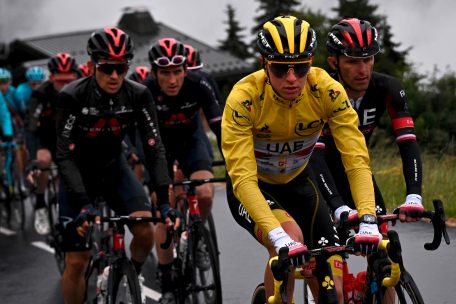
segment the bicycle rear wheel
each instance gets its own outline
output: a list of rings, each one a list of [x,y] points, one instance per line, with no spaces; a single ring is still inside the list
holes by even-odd
[[[192,238],[192,248],[193,248],[191,261],[192,271],[192,279],[190,292],[191,294],[192,304],[218,304],[222,303],[222,292],[220,275],[217,260],[217,254],[210,232],[202,225],[197,229],[195,229],[195,233]],[[203,254],[206,261],[202,262]]]
[[[127,258],[120,258],[111,265],[110,270],[108,281],[108,293],[106,301],[107,304],[142,304],[141,299],[140,288],[138,278],[133,265]]]
[[[265,304],[266,302],[266,289],[265,291],[264,283],[260,283],[255,289],[253,294],[252,297],[251,304]]]

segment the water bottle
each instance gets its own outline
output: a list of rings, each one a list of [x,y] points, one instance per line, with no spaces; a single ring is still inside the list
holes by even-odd
[[[102,304],[104,304],[106,299],[107,289],[108,280],[109,274],[109,266],[108,266],[106,267],[105,267],[102,273],[98,275],[97,280],[97,303]]]
[[[188,231],[186,230],[181,233],[179,249],[179,253],[181,258],[184,258],[186,254],[188,243]]]

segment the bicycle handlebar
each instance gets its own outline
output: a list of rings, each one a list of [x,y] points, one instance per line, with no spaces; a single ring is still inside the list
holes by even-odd
[[[445,215],[444,211],[443,202],[438,199],[434,199],[433,202],[434,207],[434,211],[424,211],[420,217],[430,219],[433,226],[434,234],[432,242],[426,243],[424,245],[425,250],[436,250],[440,246],[442,237],[442,235],[447,245],[451,243],[446,229],[445,220]],[[377,215],[377,220],[379,225],[386,222],[392,222],[393,226],[399,218],[399,208],[396,208],[392,214],[381,215]],[[355,226],[359,224],[359,219],[357,218],[349,223],[348,220],[348,212],[344,212],[341,214],[341,218],[339,227],[342,227],[342,233],[345,229],[346,232],[351,227]]]
[[[123,216],[119,216],[107,217],[101,216],[89,215],[87,219],[89,223],[90,227],[89,226],[89,231],[91,231],[91,227],[94,223],[98,224],[105,223],[115,223],[121,225],[140,223],[146,222],[159,223],[165,223],[165,219],[158,217],[143,217]],[[165,241],[160,245],[162,249],[169,248],[172,240],[172,231],[171,234],[168,230]],[[87,239],[91,233],[87,233],[86,235]]]
[[[176,182],[173,183],[173,186],[188,186],[191,188],[193,188],[201,185],[207,183],[213,183],[222,182],[226,182],[226,178],[222,177],[224,178],[217,178],[197,179],[193,179]]]

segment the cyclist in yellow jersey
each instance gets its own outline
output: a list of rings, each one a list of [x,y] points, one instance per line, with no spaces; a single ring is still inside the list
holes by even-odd
[[[375,250],[382,238],[376,225],[374,193],[368,154],[363,135],[358,129],[357,115],[350,103],[343,87],[322,69],[311,66],[316,47],[316,33],[306,21],[292,16],[280,16],[264,24],[258,36],[257,44],[262,57],[263,69],[246,76],[234,86],[227,100],[222,121],[222,148],[228,171],[227,194],[230,209],[236,221],[266,247],[271,257],[277,254],[279,248],[288,247],[292,265],[299,265],[305,260],[307,248],[316,248],[338,244],[338,239],[325,202],[319,191],[313,175],[307,164],[324,124],[328,123],[344,163],[361,221],[360,229],[354,239],[356,247],[364,255]],[[328,259],[335,279],[329,286],[336,286],[339,302],[343,304],[341,256],[334,256]],[[308,281],[315,298],[319,298],[326,303],[337,303],[337,299],[326,300],[323,288],[318,291],[317,281],[313,278]],[[272,273],[266,268],[265,279],[267,296],[272,294]],[[322,268],[318,261],[314,273],[320,279]],[[293,279],[290,275],[288,292],[291,299],[293,289]]]

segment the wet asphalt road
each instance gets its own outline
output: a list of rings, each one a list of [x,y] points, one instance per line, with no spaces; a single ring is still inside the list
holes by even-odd
[[[59,282],[59,274],[52,255],[46,249],[43,237],[36,234],[31,228],[31,211],[28,207],[28,220],[25,232],[7,236],[8,231],[0,228],[0,303],[7,304],[37,303],[50,304],[63,304]],[[265,250],[253,240],[251,236],[236,224],[231,215],[226,202],[224,188],[220,186],[217,190],[213,210],[214,218],[216,222],[219,243],[223,294],[224,304],[241,304],[250,303],[250,297],[257,284],[262,281],[267,255]],[[432,227],[425,223],[415,223],[411,224],[398,224],[394,229],[399,232],[403,249],[405,266],[412,275],[420,289],[426,303],[439,304],[456,303],[454,296],[454,283],[456,279],[456,229],[452,228],[448,230],[452,242],[449,246],[442,244],[440,248],[433,252],[426,251],[423,247],[424,243],[432,240]],[[148,304],[156,303],[160,295],[154,279],[156,259],[153,252],[147,262],[143,271],[146,281]],[[362,270],[364,263],[363,258],[350,258],[351,272]],[[297,303],[303,303],[300,299],[298,291]]]

